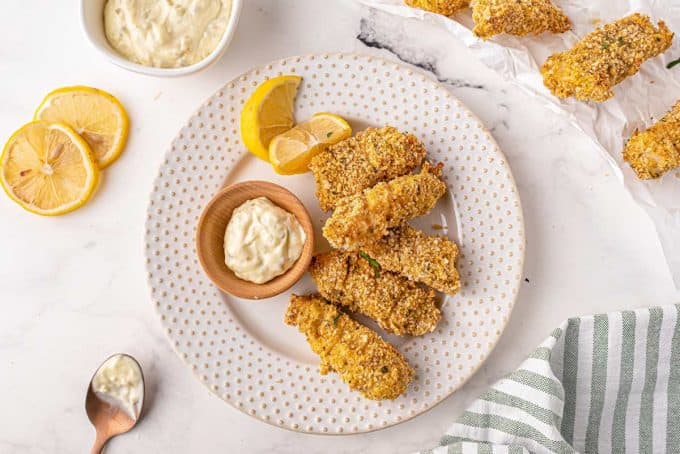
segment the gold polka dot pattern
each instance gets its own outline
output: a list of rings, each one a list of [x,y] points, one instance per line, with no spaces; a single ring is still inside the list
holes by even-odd
[[[329,54],[288,58],[245,73],[225,85],[202,105],[175,137],[156,178],[149,204],[145,236],[146,262],[152,298],[165,331],[180,357],[212,392],[240,410],[267,423],[302,432],[328,434],[360,433],[383,428],[409,419],[429,409],[456,390],[475,372],[496,344],[510,316],[520,284],[524,255],[524,228],[520,200],[508,164],[488,131],[448,90],[416,70],[377,58],[348,54]],[[393,401],[372,402],[349,390],[334,374],[320,376],[314,367],[291,360],[261,344],[241,323],[203,272],[197,260],[194,243],[195,227],[202,209],[246,152],[239,138],[239,115],[242,106],[253,88],[268,78],[291,72],[305,77],[297,101],[299,111],[329,111],[375,125],[389,124],[418,136],[427,146],[430,159],[444,163],[444,173],[450,192],[460,250],[459,268],[463,285],[461,292],[442,301],[443,318],[436,330],[428,335],[407,340],[400,348],[418,374],[405,395]]]

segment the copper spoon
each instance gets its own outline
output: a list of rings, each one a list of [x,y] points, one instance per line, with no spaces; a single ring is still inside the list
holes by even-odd
[[[93,376],[88,387],[85,404],[85,408],[89,419],[95,428],[96,432],[96,438],[91,449],[91,454],[100,454],[105,444],[113,437],[130,431],[138,422],[143,404],[144,398],[144,380],[141,367],[137,361],[129,355],[123,354],[118,354],[112,356],[102,363]],[[139,401],[134,412],[133,418],[123,407],[112,403],[100,397],[95,391],[93,385],[94,378],[97,374],[108,361],[119,356],[125,356],[131,359],[134,364],[138,369],[139,375],[141,378],[140,384],[141,388]]]

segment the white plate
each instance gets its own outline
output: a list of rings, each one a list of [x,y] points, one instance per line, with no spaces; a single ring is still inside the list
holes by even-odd
[[[524,227],[519,197],[507,161],[484,126],[448,90],[417,71],[379,58],[348,54],[332,54],[288,58],[250,71],[229,82],[202,105],[176,136],[156,179],[149,205],[146,232],[146,258],[152,297],[165,330],[177,353],[212,392],[243,412],[271,424],[303,432],[333,434],[365,432],[393,425],[422,413],[450,395],[472,375],[490,353],[508,321],[519,287],[524,259]],[[458,265],[464,287],[456,296],[443,298],[441,322],[433,333],[418,338],[387,336],[418,371],[406,394],[393,401],[374,402],[349,389],[334,373],[322,377],[317,371],[318,359],[311,351],[302,334],[281,322],[290,292],[268,300],[248,301],[224,295],[213,286],[199,265],[194,246],[195,225],[204,206],[221,186],[240,180],[263,179],[283,185],[296,193],[311,212],[318,234],[317,249],[324,247],[320,227],[327,216],[319,210],[311,175],[288,177],[276,175],[269,165],[248,154],[240,141],[239,116],[242,105],[255,87],[268,78],[292,72],[304,77],[296,102],[296,117],[303,120],[318,111],[330,111],[346,117],[358,131],[368,125],[390,125],[415,134],[427,145],[429,159],[445,163],[444,174],[450,190],[431,214],[415,223],[429,233],[443,233],[432,228],[435,223],[449,226],[447,234],[459,244],[461,253]],[[308,276],[291,290],[297,294],[315,290]]]

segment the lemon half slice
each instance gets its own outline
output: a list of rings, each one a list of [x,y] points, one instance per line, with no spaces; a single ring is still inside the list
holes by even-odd
[[[271,140],[276,136],[292,128],[294,124],[294,103],[298,88],[302,79],[299,75],[285,75],[270,79],[260,84],[246,102],[241,113],[240,126],[243,143],[251,153],[268,162],[268,147]]]
[[[32,122],[25,125],[13,134],[6,144],[0,157],[0,183],[11,198],[25,209],[33,213],[48,216],[58,215],[74,210],[82,205],[89,199],[97,185],[99,172],[88,145],[74,130],[63,124],[48,124],[44,122]]]
[[[322,112],[314,115],[308,120],[297,125],[293,128],[273,138],[269,146],[269,159],[274,169],[277,173],[289,175],[306,172],[312,158],[328,146],[350,137],[352,133],[350,125],[341,117],[334,114]]]
[[[122,152],[128,136],[129,124],[128,116],[120,102],[113,95],[98,89],[81,86],[74,86],[61,88],[50,92],[41,103],[35,113],[34,119],[46,121],[50,123],[62,123],[69,126],[84,138],[90,147],[99,168],[105,168],[116,160]]]

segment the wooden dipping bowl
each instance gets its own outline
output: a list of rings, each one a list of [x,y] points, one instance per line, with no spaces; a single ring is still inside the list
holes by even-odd
[[[198,222],[196,236],[196,247],[199,260],[205,272],[215,285],[224,292],[244,299],[261,299],[275,296],[290,288],[304,275],[312,258],[314,243],[314,229],[309,213],[297,197],[285,188],[267,181],[244,181],[223,188],[212,198],[205,208]],[[294,215],[300,223],[306,235],[306,239],[300,257],[292,267],[283,274],[265,283],[258,284],[240,279],[225,265],[224,248],[224,237],[226,228],[234,209],[247,201],[259,197],[265,197],[278,206]]]

